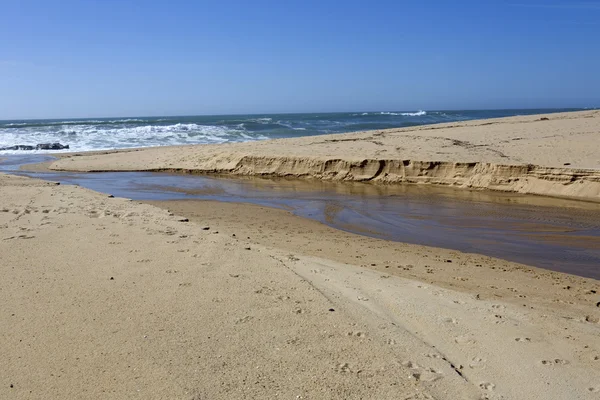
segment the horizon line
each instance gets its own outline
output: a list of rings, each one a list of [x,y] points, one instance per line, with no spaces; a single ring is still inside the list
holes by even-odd
[[[456,111],[512,111],[551,110],[598,110],[600,107],[533,107],[521,108],[461,108],[451,109],[453,108],[424,110],[425,109],[407,110],[354,110],[346,111],[292,112],[270,112],[252,113],[192,114],[150,115],[133,115],[117,117],[111,116],[62,117],[46,118],[22,118],[0,119],[0,122],[13,121],[35,121],[68,120],[82,120],[94,118],[99,119],[149,118],[174,118],[224,116],[249,116],[272,115],[291,115],[314,114],[337,114],[360,113],[395,112],[405,113],[414,112],[433,112]]]

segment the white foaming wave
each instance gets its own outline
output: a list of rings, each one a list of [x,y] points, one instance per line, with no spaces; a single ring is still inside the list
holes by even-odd
[[[148,122],[148,120],[138,119],[132,118],[128,118],[130,119],[118,119],[107,121],[110,123],[123,123],[140,122]],[[163,120],[159,120],[157,121],[161,121]]]
[[[420,110],[416,112],[405,112],[401,113],[391,112],[381,112],[378,114],[382,115],[401,116],[423,116],[427,114],[427,112],[422,110]]]
[[[72,121],[74,120],[68,121],[30,121],[14,123],[5,124],[4,127],[11,128],[16,128],[26,126],[24,127],[35,126],[41,126],[39,127],[48,126],[56,126],[72,124],[86,124],[101,123],[104,121],[96,120],[90,120]]]
[[[427,112],[422,110],[418,110],[420,111],[414,112],[401,113],[401,115],[406,116],[423,116],[427,114]]]
[[[267,139],[267,137],[250,133],[244,129],[219,126],[177,123],[172,125],[148,125],[129,127],[125,127],[82,125],[73,125],[58,127],[46,127],[42,129],[31,127],[16,131],[15,129],[0,129],[0,148],[18,145],[35,145],[39,143],[50,143],[59,142],[70,147],[69,151],[104,150],[108,149],[138,147],[149,147],[169,145],[204,144],[261,140]],[[21,153],[22,151],[0,150],[1,154]]]
[[[304,127],[294,127],[291,122],[278,120],[274,123],[276,124],[286,128],[298,131],[303,131],[307,129]]]

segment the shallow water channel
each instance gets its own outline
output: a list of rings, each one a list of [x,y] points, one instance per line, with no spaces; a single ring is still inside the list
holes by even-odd
[[[482,254],[549,269],[600,279],[600,203],[596,203],[486,191],[476,191],[417,185],[378,185],[366,183],[339,183],[308,180],[241,178],[138,172],[83,173],[19,171],[20,165],[49,160],[49,156],[31,155],[27,156],[7,156],[0,160],[0,171],[82,186],[93,190],[136,200],[176,200],[191,199],[249,203],[285,209],[299,216],[314,219],[338,229],[389,240],[453,249]]]

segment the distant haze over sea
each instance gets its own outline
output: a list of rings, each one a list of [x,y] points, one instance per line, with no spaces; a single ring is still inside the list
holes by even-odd
[[[70,147],[69,151],[83,151],[173,145],[206,144],[272,139],[377,129],[405,127],[429,124],[523,115],[571,111],[577,111],[583,109],[529,109],[524,110],[428,111],[423,110],[366,112],[246,115],[216,116],[148,117],[42,120],[20,120],[0,121],[0,148],[22,145],[32,145],[59,142]],[[26,150],[0,151],[0,154],[21,153]]]

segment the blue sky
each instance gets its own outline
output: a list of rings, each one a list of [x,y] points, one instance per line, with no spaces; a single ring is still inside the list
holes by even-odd
[[[534,0],[325,1],[283,1],[200,1],[105,0],[91,1],[57,0],[0,0],[0,119],[111,116],[128,116],[327,111],[568,107],[600,107],[600,1]]]

